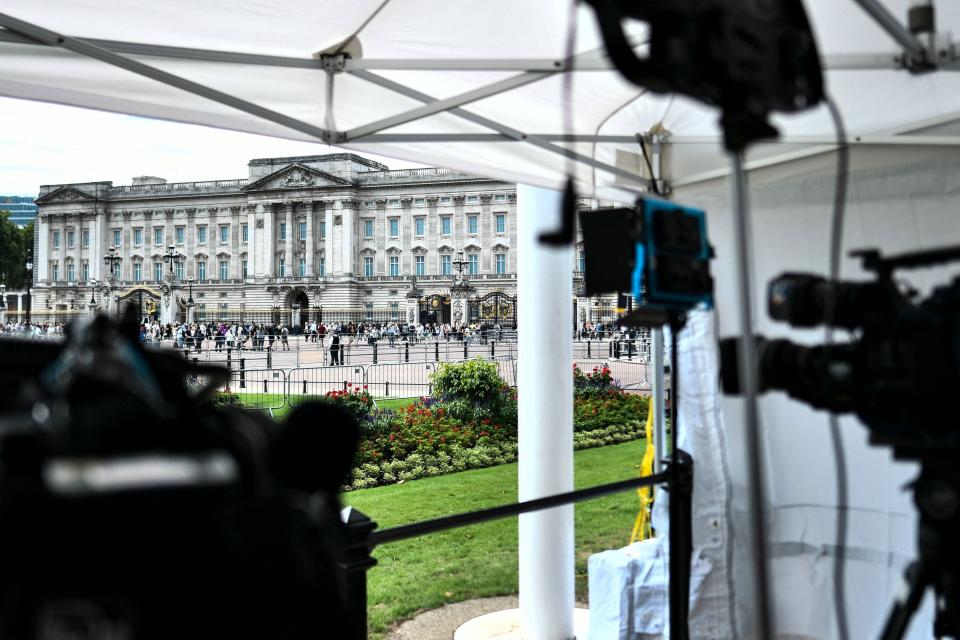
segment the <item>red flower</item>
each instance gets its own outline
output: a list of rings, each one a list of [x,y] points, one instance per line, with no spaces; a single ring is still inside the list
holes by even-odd
[[[392,434],[389,435],[389,440],[392,441],[396,440],[395,439],[395,436]]]
[[[367,390],[368,389],[368,385],[366,384],[364,384],[363,387],[364,390]]]

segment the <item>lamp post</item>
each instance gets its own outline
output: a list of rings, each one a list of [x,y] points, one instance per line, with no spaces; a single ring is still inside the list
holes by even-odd
[[[174,276],[174,265],[176,260],[179,256],[176,252],[175,245],[169,244],[167,252],[163,256],[164,261],[169,265],[170,280],[172,280]]]
[[[91,312],[91,314],[95,314],[96,310],[95,311],[96,301],[95,297],[96,285],[97,285],[96,281],[90,280],[89,284],[91,288],[91,296],[89,301],[89,305]]]
[[[104,259],[104,261],[108,266],[109,274],[112,279],[118,280],[119,276],[118,272],[120,263],[122,261],[122,257],[118,253],[118,248],[115,246],[111,246],[108,250],[107,254]]]
[[[193,277],[188,280],[188,287],[187,312],[187,323],[192,324],[194,319],[193,318],[193,311],[195,303],[192,294],[192,286],[194,281]]]
[[[32,300],[31,289],[33,269],[32,249],[28,249],[25,267],[27,273],[26,286],[27,284],[26,295],[26,324],[29,326],[31,322],[31,314]]]

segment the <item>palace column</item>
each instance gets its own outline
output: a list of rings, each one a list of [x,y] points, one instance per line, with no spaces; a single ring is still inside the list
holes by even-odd
[[[288,277],[292,275],[298,275],[294,263],[293,241],[294,235],[294,212],[295,204],[293,201],[285,203],[286,215],[285,219],[286,229],[286,237],[284,249],[285,265],[284,277]]]
[[[258,239],[262,233],[257,229],[256,212],[260,211],[262,216],[262,204],[255,207],[246,204],[246,220],[248,232],[248,237],[246,245],[244,249],[246,251],[248,264],[248,277],[255,277],[257,273],[257,259],[256,250]]]
[[[339,274],[341,271],[339,257],[339,251],[334,250],[335,245],[334,240],[335,235],[333,222],[334,218],[333,207],[335,203],[332,200],[326,203],[324,214],[325,218],[326,238],[324,243],[325,247],[326,265],[328,271],[332,274]]]
[[[316,275],[314,267],[315,252],[314,237],[314,217],[315,201],[306,201],[304,205],[306,217],[306,236],[305,249],[306,271],[306,275],[309,279]]]
[[[273,220],[272,203],[257,203],[255,207],[254,226],[256,230],[255,235],[254,257],[255,276],[258,280],[268,278],[272,275],[273,263]]]
[[[356,235],[354,232],[355,208],[359,203],[355,200],[347,198],[347,199],[340,200],[341,212],[341,268],[342,273],[351,275],[355,272],[354,257],[354,244],[356,240]]]

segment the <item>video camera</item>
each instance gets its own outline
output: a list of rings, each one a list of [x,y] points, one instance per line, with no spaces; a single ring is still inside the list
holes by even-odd
[[[182,638],[290,638],[345,637],[347,624],[337,565],[344,537],[335,495],[352,463],[359,433],[351,416],[329,404],[302,405],[282,424],[239,409],[215,406],[208,398],[229,379],[225,369],[192,365],[171,353],[143,349],[135,334],[103,316],[70,325],[65,345],[25,340],[0,340],[0,567],[0,637],[15,639],[50,638],[130,640]]]
[[[867,282],[831,282],[813,274],[785,273],[773,279],[768,286],[768,310],[771,317],[798,327],[814,327],[828,322],[828,288],[835,287],[832,326],[855,331],[858,339],[848,343],[805,347],[786,340],[756,339],[760,390],[782,390],[814,407],[837,413],[855,412],[870,429],[875,442],[894,445],[902,456],[917,457],[909,451],[960,447],[960,435],[952,421],[944,418],[952,413],[951,403],[960,377],[960,279],[935,289],[926,299],[914,302],[916,291],[902,292],[892,276],[896,269],[930,266],[960,259],[960,249],[948,248],[885,258],[872,249],[853,253],[862,259],[864,268],[875,273],[875,280]],[[721,341],[721,374],[723,389],[728,394],[740,393],[736,354],[738,338]]]

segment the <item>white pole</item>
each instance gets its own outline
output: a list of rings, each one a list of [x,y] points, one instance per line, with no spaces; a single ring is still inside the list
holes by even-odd
[[[518,292],[519,500],[528,500],[573,490],[573,408],[572,343],[567,337],[572,321],[572,246],[550,247],[540,244],[538,237],[542,232],[554,230],[558,226],[562,193],[518,184]],[[574,507],[568,505],[519,516],[519,593],[522,637],[526,640],[570,640],[574,637],[573,612],[575,604],[574,583]]]

